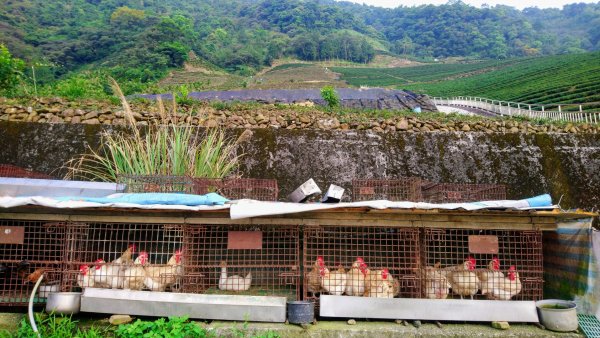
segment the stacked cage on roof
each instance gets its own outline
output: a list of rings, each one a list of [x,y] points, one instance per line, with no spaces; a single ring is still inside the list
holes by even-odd
[[[43,275],[43,284],[34,299],[35,304],[45,302],[46,292],[59,290],[62,274],[64,258],[65,232],[65,222],[30,220],[11,220],[1,219],[0,227],[0,305],[10,306],[27,304],[35,282]]]
[[[411,177],[390,180],[370,179],[352,180],[352,197],[354,201],[380,200],[401,201],[422,201],[421,187],[422,183],[420,178]]]
[[[277,201],[278,195],[278,187],[277,180],[271,179],[237,178],[211,179],[205,178],[192,178],[194,186],[194,193],[199,194],[205,194],[211,192],[216,192],[229,199],[251,199],[265,201]]]
[[[183,273],[183,225],[179,224],[112,223],[92,222],[75,222],[68,224],[65,256],[66,262],[66,278],[63,283],[63,290],[70,291],[88,287],[120,289],[180,292]]]
[[[13,165],[4,164],[0,164],[0,177],[24,178],[41,179],[54,179],[49,175],[45,174]]]
[[[186,225],[185,232],[186,263],[185,270],[184,292],[212,294],[270,296],[286,297],[290,300],[298,300],[300,295],[300,247],[298,226],[279,225],[197,225]]]
[[[443,183],[429,183],[427,184],[423,184],[422,192],[423,200],[432,203],[455,203],[470,202],[490,200],[506,200],[506,186],[497,184],[465,184]]]
[[[521,300],[540,300],[543,295],[543,273],[542,232],[535,230],[492,230],[423,228],[422,249],[423,269],[422,273],[423,297],[434,299],[457,298],[472,299]]]
[[[204,194],[215,192],[220,194],[229,199],[252,199],[266,201],[276,201],[278,197],[278,189],[277,180],[271,179],[237,178],[226,178],[222,179],[212,178],[194,178],[187,176],[151,175],[120,175],[117,182],[125,185],[126,192],[135,193],[153,192],[170,193]]]
[[[315,302],[318,308],[319,297],[323,294],[373,297],[380,298],[417,298],[421,293],[421,285],[418,278],[420,263],[419,238],[419,228],[388,227],[378,226],[376,223],[368,226],[332,226],[306,227],[304,231],[303,262],[303,298]]]

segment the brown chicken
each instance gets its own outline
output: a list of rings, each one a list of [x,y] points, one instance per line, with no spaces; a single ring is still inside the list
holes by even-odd
[[[313,268],[306,274],[308,292],[314,293],[318,293],[322,291],[321,282],[321,277],[319,271],[320,267],[323,263],[323,257],[319,256],[313,265]]]
[[[44,273],[48,271],[48,268],[44,267],[43,267],[35,270],[25,278],[25,280],[24,284],[31,283],[36,283],[41,277]]]
[[[117,264],[130,264],[133,262],[132,257],[136,250],[136,245],[134,244],[130,244],[127,249],[123,252],[121,256],[116,259],[112,261],[112,263]]]

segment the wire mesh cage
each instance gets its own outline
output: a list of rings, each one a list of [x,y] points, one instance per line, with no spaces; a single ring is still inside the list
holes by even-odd
[[[35,282],[44,274],[44,278],[38,293],[34,299],[34,303],[44,303],[47,291],[58,291],[62,277],[65,230],[65,223],[61,222],[47,221],[3,220],[0,223],[0,305],[8,306],[23,305],[27,304]]]
[[[434,299],[454,298],[512,300],[540,300],[543,295],[543,271],[542,232],[533,230],[486,230],[425,228],[422,237],[422,250],[423,268],[422,273],[423,297]]]
[[[383,199],[393,201],[422,201],[421,188],[421,178],[409,177],[406,178],[400,178],[392,180],[376,180],[372,179],[354,180],[352,182],[352,196],[354,201],[378,200]]]
[[[489,200],[506,200],[506,185],[490,184],[464,184],[442,183],[430,183],[423,185],[422,193],[424,201],[432,203],[454,203],[469,202]]]
[[[275,225],[187,225],[185,231],[185,246],[187,254],[185,258],[185,269],[184,292],[212,294],[269,296],[286,297],[290,300],[298,300],[300,295],[300,271],[299,230],[297,226]]]
[[[125,185],[125,192],[130,193],[186,193],[190,194],[194,192],[194,185],[192,179],[187,176],[150,175],[119,175],[117,178],[117,183]]]
[[[418,228],[402,228],[369,226],[367,227],[308,227],[304,229],[303,250],[303,299],[316,302],[318,308],[319,295],[323,294],[391,298],[397,297],[416,298],[421,294],[421,287],[418,277],[420,264],[419,233]]]
[[[237,178],[214,179],[208,178],[192,178],[194,187],[194,193],[199,194],[205,194],[211,192],[216,192],[230,199],[251,199],[265,201],[276,201],[278,197],[278,187],[277,180],[271,179]]]
[[[12,165],[4,164],[0,164],[0,177],[24,178],[41,179],[53,179],[53,177],[49,175],[38,172],[20,167]]]
[[[68,225],[66,236],[66,246],[65,254],[67,278],[63,281],[62,290],[67,291],[89,287],[140,290],[180,292],[183,273],[183,226],[179,224],[147,224],[125,223],[85,223],[75,222]]]

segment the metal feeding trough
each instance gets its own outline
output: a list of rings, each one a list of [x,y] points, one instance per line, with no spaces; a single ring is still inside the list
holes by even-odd
[[[263,322],[286,322],[286,305],[287,299],[283,297],[259,296],[215,295],[123,290],[88,288],[83,293],[81,300],[81,312],[88,312],[113,314],[115,313],[142,316],[164,317],[175,316],[185,316],[196,319],[229,320]]]
[[[378,298],[321,295],[320,300],[320,316],[327,317],[360,318],[391,319],[459,321],[480,322],[503,321],[512,322],[539,322],[535,301],[510,301],[488,300],[430,299],[395,298],[390,299]]]
[[[102,182],[73,181],[59,180],[36,179],[20,178],[0,178],[0,196],[14,196],[12,197],[27,196],[62,197],[67,196],[104,197],[124,190],[124,186],[119,184]]]

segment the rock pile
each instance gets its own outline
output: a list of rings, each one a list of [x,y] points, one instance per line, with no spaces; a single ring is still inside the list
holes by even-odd
[[[224,126],[230,128],[274,128],[297,129],[342,130],[369,130],[382,133],[405,132],[451,132],[516,133],[600,133],[600,126],[587,124],[535,124],[505,119],[457,119],[451,120],[443,118],[435,119],[424,119],[415,114],[407,115],[399,114],[384,118],[380,117],[369,117],[367,113],[353,114],[342,114],[330,113],[309,107],[293,107],[277,105],[241,105],[232,110],[230,106],[219,110],[207,103],[192,107],[181,107],[172,122],[181,124],[186,123],[205,127]],[[34,102],[18,104],[5,101],[0,103],[0,121],[11,121],[49,123],[73,123],[117,125],[126,123],[123,110],[119,106],[95,101],[66,102],[60,99],[41,99]],[[139,103],[133,105],[134,117],[138,124],[143,125],[154,124],[160,122],[160,116],[154,104]]]

